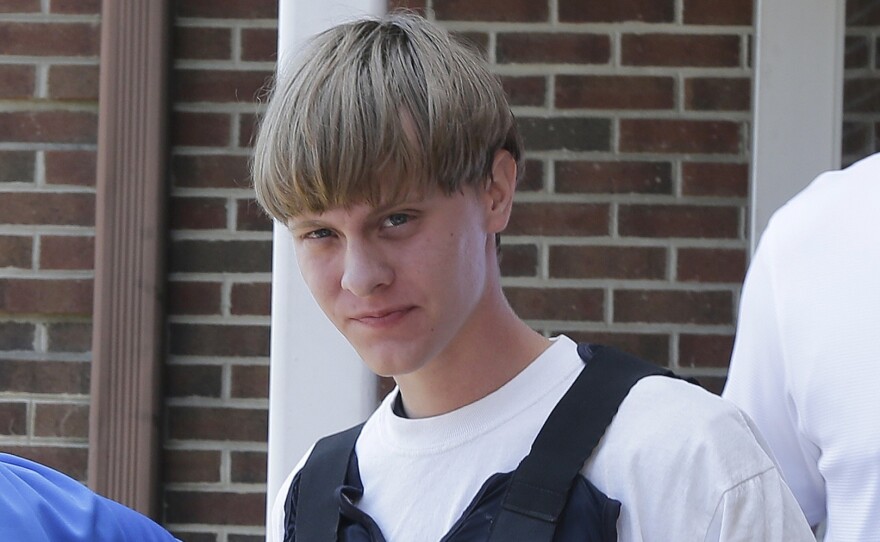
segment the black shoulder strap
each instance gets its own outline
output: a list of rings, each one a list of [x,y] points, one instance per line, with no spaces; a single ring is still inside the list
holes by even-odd
[[[551,541],[561,514],[567,502],[570,488],[587,460],[592,454],[630,389],[643,377],[651,375],[674,376],[671,372],[610,347],[592,347],[583,343],[577,348],[581,357],[588,361],[576,380],[551,413],[532,446],[530,453],[523,460],[515,472],[489,539],[495,541],[528,540],[532,542]]]
[[[305,495],[309,498],[299,498],[297,502],[295,536],[296,542],[327,542],[336,540],[340,513],[335,493],[338,487],[344,484],[348,465],[363,423],[345,431],[319,439],[302,469],[299,490],[299,496]]]

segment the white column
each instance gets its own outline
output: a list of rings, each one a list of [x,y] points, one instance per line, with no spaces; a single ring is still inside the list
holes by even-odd
[[[271,348],[268,473],[267,487],[269,511],[282,482],[316,438],[360,422],[374,409],[376,401],[376,378],[367,369],[344,338],[320,310],[304,283],[296,263],[291,236],[285,226],[275,222],[273,237]],[[279,0],[279,69],[283,72],[285,64],[309,37],[339,22],[368,14],[382,14],[386,8],[383,0],[346,0],[342,2],[324,2],[313,0]]]
[[[842,103],[842,89],[845,0],[758,0],[756,6],[756,26],[752,158],[749,234],[752,252],[772,213],[822,172],[840,167]]]

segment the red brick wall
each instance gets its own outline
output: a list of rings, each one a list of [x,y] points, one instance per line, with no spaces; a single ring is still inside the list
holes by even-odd
[[[168,348],[164,468],[166,522],[184,541],[239,542],[262,540],[265,504],[271,241],[271,223],[258,213],[249,186],[247,168],[249,148],[255,120],[257,93],[273,73],[276,54],[277,4],[275,0],[208,1],[188,0],[174,2],[171,147]]]
[[[79,479],[85,479],[87,459],[89,371],[94,247],[95,161],[97,122],[99,33],[99,1],[20,1],[14,2],[0,2],[0,450],[27,456],[58,468]]]
[[[842,163],[847,165],[870,154],[880,151],[880,93],[880,80],[878,48],[879,44],[877,33],[880,22],[880,3],[872,0],[847,0],[846,5],[846,22],[847,28],[845,44],[844,81],[844,114],[842,152]]]

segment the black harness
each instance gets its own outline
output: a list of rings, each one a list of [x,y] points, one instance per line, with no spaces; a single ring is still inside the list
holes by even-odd
[[[642,377],[654,375],[676,377],[672,372],[610,347],[578,344],[578,353],[585,362],[584,368],[551,413],[533,443],[530,452],[508,479],[497,481],[506,485],[500,504],[486,523],[479,540],[493,542],[552,542],[558,534],[560,522],[585,462],[589,459],[629,391]],[[340,535],[340,494],[351,488],[353,476],[358,478],[354,449],[363,424],[319,440],[291,488],[285,506],[285,542],[329,542],[358,538]],[[590,523],[586,539],[581,532],[578,539],[584,542],[617,541],[616,523],[621,504],[607,497],[587,481],[595,514],[578,514],[576,521]],[[382,536],[376,533],[370,539]]]

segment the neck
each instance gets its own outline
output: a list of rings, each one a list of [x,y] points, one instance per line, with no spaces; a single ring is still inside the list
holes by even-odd
[[[483,398],[501,387],[512,379],[533,361],[550,345],[550,341],[530,328],[515,315],[500,292],[497,298],[481,310],[475,311],[454,342],[428,364],[416,372],[395,377],[400,390],[407,416],[413,418],[420,418],[440,415],[462,407]]]

